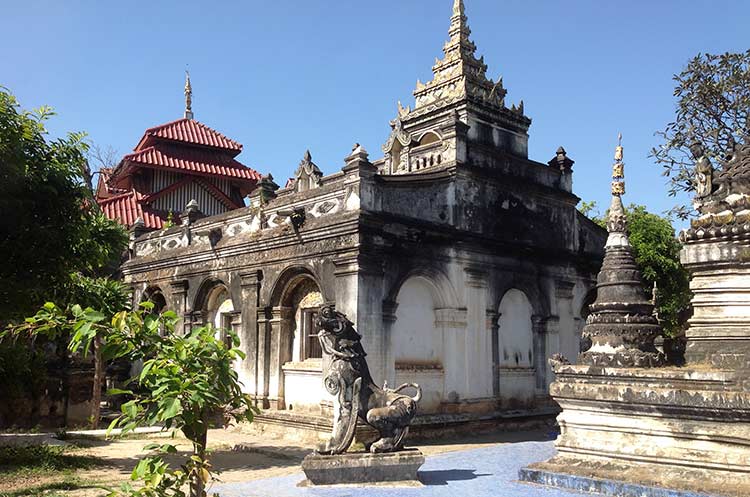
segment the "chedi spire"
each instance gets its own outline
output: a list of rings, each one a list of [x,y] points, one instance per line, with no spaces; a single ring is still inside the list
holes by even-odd
[[[591,365],[613,367],[650,367],[663,365],[665,356],[654,347],[654,339],[661,334],[661,328],[653,312],[654,305],[646,296],[641,275],[634,258],[627,234],[628,222],[621,198],[625,191],[623,153],[620,134],[615,154],[611,187],[612,199],[607,221],[608,237],[605,248],[605,258],[597,280],[597,299],[590,307],[590,313],[583,331],[579,363]]]

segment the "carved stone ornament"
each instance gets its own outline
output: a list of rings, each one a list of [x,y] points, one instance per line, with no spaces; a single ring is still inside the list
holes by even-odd
[[[320,328],[318,336],[323,352],[331,357],[330,363],[324,362],[323,380],[325,388],[334,398],[334,424],[331,439],[316,451],[321,454],[341,454],[347,451],[352,443],[358,418],[379,431],[380,438],[369,446],[369,451],[373,453],[394,452],[403,449],[403,441],[422,395],[421,388],[415,384],[404,384],[395,389],[381,388],[375,384],[370,374],[365,358],[366,354],[361,344],[361,337],[345,315],[336,311],[333,305],[322,306],[316,325]],[[416,389],[416,395],[411,397],[398,392],[408,388]]]
[[[313,163],[310,151],[308,149],[294,174],[295,178],[294,187],[297,192],[305,191],[319,187],[323,176],[322,172],[317,165]]]
[[[713,167],[708,158],[702,155],[696,162],[695,171],[695,175],[696,193],[699,198],[705,197],[711,194],[713,190]]]

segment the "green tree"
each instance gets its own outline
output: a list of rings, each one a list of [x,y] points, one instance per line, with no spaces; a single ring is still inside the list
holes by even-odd
[[[131,380],[138,389],[111,391],[112,394],[130,395],[132,399],[122,405],[122,414],[110,426],[110,430],[120,426],[124,435],[139,426],[163,425],[166,429],[181,430],[193,446],[193,453],[178,470],[171,471],[160,455],[146,457],[134,468],[131,479],[143,481],[144,487],[136,489],[127,483],[110,496],[183,497],[182,485],[189,485],[190,497],[205,497],[207,484],[213,479],[207,446],[208,427],[225,425],[231,421],[252,420],[256,410],[249,396],[243,393],[237,374],[232,367],[235,362],[244,358],[237,335],[229,330],[230,344],[218,337],[217,331],[211,327],[196,328],[182,336],[175,333],[176,313],[169,311],[160,315],[152,313],[153,304],[145,303],[135,311],[120,310],[109,321],[102,312],[79,306],[63,309],[48,302],[36,315],[5,332],[5,336],[38,335],[53,337],[68,333],[72,336],[68,347],[74,352],[90,353],[99,337],[107,337],[102,347],[102,357],[109,359],[125,357],[131,360],[141,359],[145,362],[139,377]],[[160,453],[174,453],[177,449],[171,444],[146,446]]]
[[[7,90],[0,88],[0,255],[0,325],[30,315],[47,300],[70,301],[70,292],[75,290],[76,284],[70,277],[77,273],[85,277],[105,276],[116,266],[127,243],[127,235],[120,225],[107,219],[99,210],[88,184],[90,177],[86,155],[88,147],[83,133],[71,133],[65,138],[49,140],[44,124],[54,114],[47,106],[32,112],[20,110],[18,102]]]
[[[54,113],[47,106],[32,112],[20,110],[18,102],[6,89],[0,89],[0,220],[0,327],[32,313],[48,300],[66,303],[73,302],[103,310],[110,317],[125,306],[129,300],[128,292],[122,285],[106,278],[116,270],[128,239],[122,226],[108,219],[100,210],[93,197],[90,170],[87,159],[89,148],[83,133],[71,133],[64,139],[49,140],[44,124]],[[91,417],[93,428],[98,427],[101,384],[104,380],[102,357],[95,346],[94,361],[94,380]],[[0,347],[18,348],[17,344],[0,344]]]
[[[715,166],[732,154],[735,148],[750,132],[748,117],[750,110],[750,50],[742,53],[700,54],[690,60],[684,70],[673,78],[676,83],[674,95],[677,99],[675,120],[666,125],[665,129],[656,133],[663,141],[650,154],[663,169],[663,175],[668,178],[669,194],[673,196],[680,192],[690,192],[694,190],[693,171],[695,160],[702,155],[708,156]],[[677,215],[685,219],[691,210],[685,205],[678,205],[672,211]]]
[[[679,256],[681,246],[675,235],[675,231],[669,218],[648,212],[645,206],[632,204],[625,209],[629,223],[629,238],[637,264],[644,280],[644,291],[651,295],[655,282],[657,289],[657,311],[666,336],[675,336],[683,329],[690,304],[691,293],[689,289],[689,277],[687,271],[680,263]],[[582,207],[586,209],[585,214],[602,227],[606,228],[607,213],[601,216],[598,212],[596,202],[584,202]]]

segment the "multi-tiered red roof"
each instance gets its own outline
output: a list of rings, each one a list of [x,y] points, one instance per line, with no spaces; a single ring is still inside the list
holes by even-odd
[[[207,178],[221,178],[230,180],[243,197],[252,191],[261,176],[254,170],[245,166],[234,158],[242,151],[242,145],[207,126],[189,117],[148,129],[131,154],[126,155],[115,169],[102,169],[97,190],[97,200],[103,211],[109,218],[118,220],[129,227],[139,218],[143,219],[146,228],[159,230],[163,227],[169,213],[157,210],[151,205],[156,199],[168,194],[178,188],[194,182],[206,190],[229,210],[244,206],[240,197],[232,198],[213,184]],[[134,181],[134,175],[144,168],[180,173],[180,180],[155,192],[149,185]]]

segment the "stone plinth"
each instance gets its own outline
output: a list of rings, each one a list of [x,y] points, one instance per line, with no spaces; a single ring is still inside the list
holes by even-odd
[[[556,443],[558,455],[550,461],[530,466],[532,470],[572,474],[584,477],[635,482],[639,484],[706,492],[717,495],[750,496],[750,393],[741,389],[742,374],[733,371],[704,368],[610,368],[565,365],[556,368],[557,380],[551,387],[551,394],[564,410],[558,418],[561,434]],[[521,478],[529,478],[530,472],[522,472]]]
[[[302,461],[302,468],[307,478],[306,485],[365,484],[382,483],[386,482],[397,484],[418,484],[417,471],[425,461],[424,455],[416,448],[397,452],[376,454],[366,453],[346,453],[338,455],[328,455],[310,454]]]
[[[708,239],[683,236],[686,240],[681,256],[681,261],[691,274],[690,288],[693,293],[693,314],[687,331],[686,361],[694,363],[706,363],[717,367],[750,370],[750,284],[750,239]],[[697,236],[694,230],[686,234]],[[707,233],[699,232],[707,237]]]

